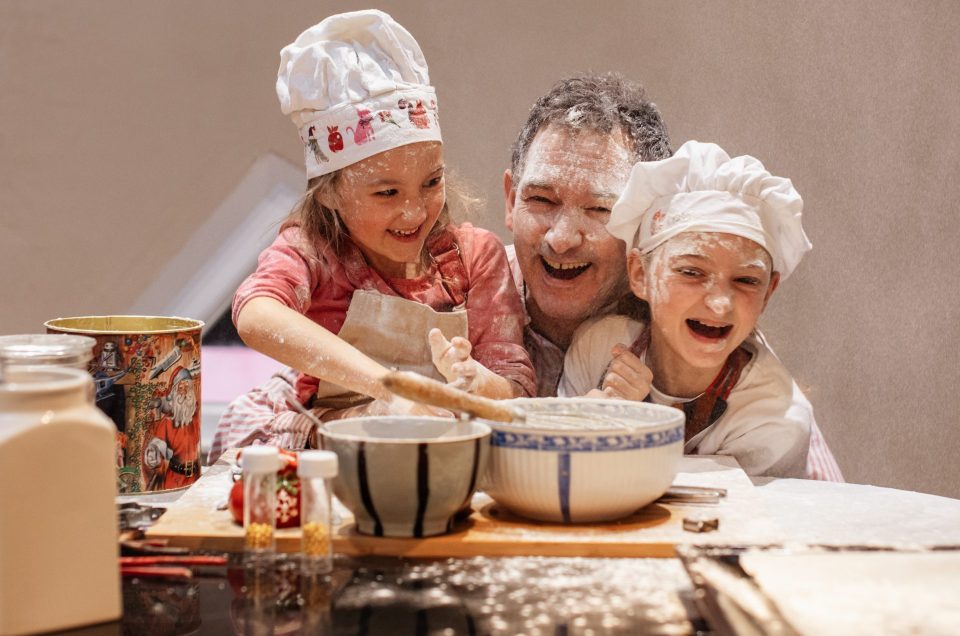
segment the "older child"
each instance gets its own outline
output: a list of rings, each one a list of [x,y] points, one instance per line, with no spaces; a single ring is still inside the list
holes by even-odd
[[[244,343],[300,371],[296,384],[297,399],[325,419],[368,413],[427,413],[435,411],[393,396],[379,382],[391,366],[418,371],[496,399],[534,393],[535,375],[522,344],[523,313],[501,243],[492,233],[467,225],[451,226],[446,200],[445,173],[436,98],[421,49],[409,33],[384,12],[371,10],[335,15],[307,30],[282,51],[276,90],[283,110],[298,128],[304,147],[309,190],[273,244],[260,255],[258,269],[238,288],[233,305],[233,319]],[[244,418],[242,405],[219,423],[211,459],[225,447],[266,442],[293,448],[304,447],[309,433],[309,419],[278,413],[272,419]]]
[[[802,200],[789,180],[771,175],[759,161],[747,155],[731,159],[719,146],[692,141],[683,145],[671,159],[636,164],[624,192],[614,207],[607,227],[611,234],[627,242],[629,283],[635,295],[649,304],[649,319],[638,321],[612,315],[581,327],[567,353],[561,387],[562,394],[625,397],[676,406],[687,412],[685,453],[733,455],[749,475],[804,477],[814,418],[811,405],[756,328],[757,321],[781,280],[788,277],[811,246],[801,227]],[[617,356],[626,342],[652,373],[652,383],[624,383],[622,378],[637,369],[617,370]]]

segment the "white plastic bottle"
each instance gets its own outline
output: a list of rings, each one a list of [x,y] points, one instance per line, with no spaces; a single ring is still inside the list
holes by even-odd
[[[93,403],[93,380],[85,370],[52,366],[35,367],[7,366],[0,382],[0,634],[18,634],[65,629],[118,619],[122,613],[118,552],[118,527],[116,506],[115,425]]]
[[[253,446],[242,449],[241,458],[244,486],[244,514],[245,554],[248,565],[265,567],[273,564],[275,556],[276,506],[276,473],[280,466],[280,460],[278,448],[270,446]]]
[[[301,488],[301,533],[302,571],[309,575],[329,572],[332,568],[332,480],[337,474],[338,469],[337,456],[333,451],[301,451],[298,460],[298,472]]]

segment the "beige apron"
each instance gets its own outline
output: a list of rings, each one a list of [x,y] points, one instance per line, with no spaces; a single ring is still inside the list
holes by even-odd
[[[428,305],[397,296],[393,296],[370,290],[358,289],[354,293],[342,327],[337,335],[385,367],[417,372],[440,381],[446,381],[433,364],[427,333],[433,328],[438,328],[448,340],[456,336],[468,337],[467,311],[461,306],[449,312],[438,312]],[[369,397],[352,392],[332,383],[320,381],[312,407],[340,409],[370,401]]]

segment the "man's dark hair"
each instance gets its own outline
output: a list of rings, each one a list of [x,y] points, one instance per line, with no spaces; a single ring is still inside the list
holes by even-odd
[[[511,170],[515,180],[521,175],[529,148],[538,132],[550,125],[561,126],[575,132],[586,131],[610,134],[620,128],[632,142],[635,161],[651,161],[667,158],[672,154],[667,131],[656,105],[648,100],[642,86],[615,73],[587,74],[562,79],[534,104],[525,123],[513,145]]]

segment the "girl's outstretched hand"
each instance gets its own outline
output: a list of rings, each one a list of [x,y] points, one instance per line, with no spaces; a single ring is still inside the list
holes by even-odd
[[[472,348],[470,341],[465,338],[457,336],[448,341],[439,329],[433,327],[428,334],[428,338],[431,349],[433,363],[451,386],[470,392],[476,388],[480,366],[470,355]]]
[[[605,397],[641,401],[649,394],[653,376],[649,368],[623,344],[616,344],[612,351],[613,357],[604,377],[601,390],[592,390],[587,397]]]

